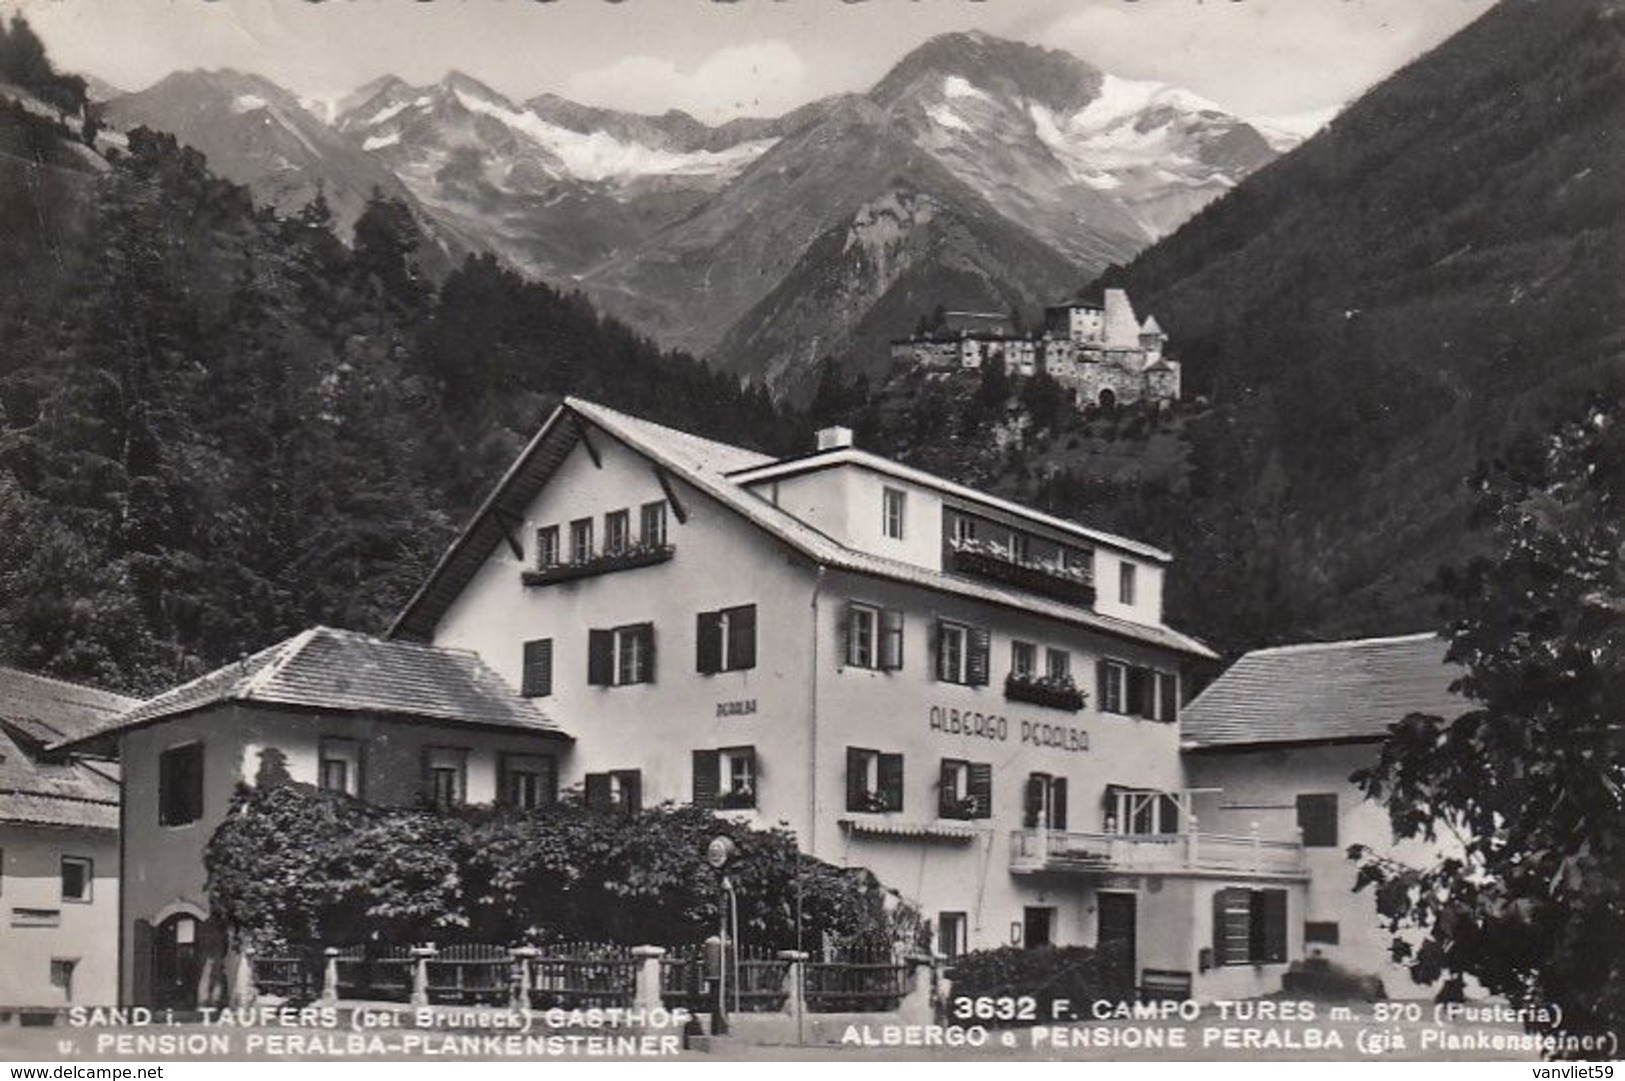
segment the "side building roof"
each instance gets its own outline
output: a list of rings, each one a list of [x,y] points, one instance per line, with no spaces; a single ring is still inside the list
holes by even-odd
[[[1469,707],[1469,702],[1449,689],[1462,672],[1445,661],[1447,644],[1434,633],[1294,645],[1257,650],[1245,654],[1184,708],[1181,717],[1183,748],[1190,751],[1247,749],[1267,745],[1381,741],[1392,724],[1413,712],[1453,718]]]
[[[371,713],[485,727],[508,728],[569,738],[558,725],[516,692],[474,653],[322,627],[316,627],[141,703],[59,746],[76,745],[226,702],[298,707],[335,712]]]
[[[1216,656],[1203,642],[1167,627],[1137,623],[992,584],[953,576],[843,545],[746,487],[746,482],[762,478],[762,468],[777,463],[772,457],[686,433],[575,398],[568,398],[552,415],[450,547],[392,625],[390,636],[424,640],[514,523],[521,522],[530,503],[575,446],[598,430],[648,459],[664,480],[674,477],[722,504],[810,561],[826,567],[923,586],[1037,614],[1202,657]],[[1162,554],[1152,547],[1110,538],[1154,558]],[[939,487],[949,483],[932,477]]]
[[[62,753],[47,751],[48,746],[92,731],[137,704],[136,699],[11,668],[0,668],[0,821],[26,825],[117,830],[120,789],[115,768],[82,762]]]

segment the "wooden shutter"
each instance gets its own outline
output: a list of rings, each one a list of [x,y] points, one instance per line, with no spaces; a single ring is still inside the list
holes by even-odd
[[[969,767],[969,791],[976,801],[976,807],[972,817],[985,819],[991,817],[992,787],[992,765],[987,763],[972,763]]]
[[[880,656],[880,667],[884,670],[900,670],[903,666],[903,634],[904,620],[902,610],[888,610],[881,611]]]
[[[1149,717],[1154,715],[1150,700],[1152,688],[1149,669],[1137,666],[1130,666],[1127,672],[1125,693],[1127,713],[1134,716]]]
[[[641,811],[641,770],[625,770],[618,773],[622,785],[624,809],[629,814]]]
[[[867,805],[866,766],[869,752],[848,746],[846,755],[847,811],[864,811],[869,809]]]
[[[1299,794],[1296,799],[1297,811],[1297,823],[1303,834],[1303,844],[1307,847],[1336,847],[1338,843],[1338,817],[1337,796],[1333,794]]]
[[[585,778],[585,798],[588,810],[603,811],[610,809],[611,803],[610,781],[608,773],[588,773]]]
[[[730,666],[732,670],[753,669],[756,665],[756,605],[745,605],[730,610],[729,617],[730,646],[729,650]]]
[[[854,617],[854,605],[848,601],[836,626],[837,636],[836,655],[838,659],[838,667],[850,666],[852,662],[852,642],[851,629]]]
[[[943,679],[943,664],[942,657],[944,620],[938,619],[933,621],[931,631],[930,652],[932,669],[931,678],[939,681]]]
[[[692,752],[693,772],[693,803],[696,807],[713,808],[717,806],[720,782],[720,756],[716,750],[696,750]]]
[[[942,759],[939,774],[939,816],[945,818],[955,818],[960,816],[957,794],[955,790],[955,777],[958,760]]]
[[[1097,663],[1097,689],[1096,700],[1101,711],[1106,712],[1115,712],[1108,695],[1108,687],[1110,675],[1109,662],[1101,658]]]
[[[1179,719],[1179,677],[1171,672],[1157,672],[1157,720],[1172,724]]]
[[[1251,890],[1236,888],[1227,888],[1216,891],[1214,898],[1213,924],[1214,928],[1214,958],[1217,965],[1246,964],[1250,958],[1251,926]]]
[[[1042,824],[1041,817],[1043,811],[1045,776],[1038,774],[1030,774],[1026,784],[1024,815],[1024,828],[1031,829],[1039,828]]]
[[[989,684],[990,662],[990,646],[991,634],[987,626],[974,626],[967,629],[966,640],[967,656],[967,682],[973,686],[983,686]]]
[[[880,789],[887,811],[903,811],[904,757],[900,754],[881,754],[879,762],[879,781]]]
[[[593,629],[589,633],[588,684],[598,686],[610,686],[614,681],[614,650],[613,631]]]
[[[1067,829],[1067,780],[1063,777],[1058,777],[1051,780],[1050,791],[1050,816],[1049,825],[1051,829],[1062,830]]]
[[[552,655],[552,638],[524,642],[522,681],[522,695],[529,697],[544,697],[551,694]]]
[[[1253,891],[1253,916],[1257,930],[1259,948],[1253,953],[1253,961],[1263,963],[1284,963],[1287,958],[1287,920],[1288,892],[1279,888]]]
[[[721,629],[720,614],[715,612],[703,612],[697,614],[696,625],[697,657],[697,671],[702,674],[713,674],[719,671],[721,666]]]
[[[641,638],[641,642],[644,652],[646,677],[645,682],[654,682],[656,678],[657,667],[656,662],[656,646],[653,622],[647,622],[633,626],[632,631]]]

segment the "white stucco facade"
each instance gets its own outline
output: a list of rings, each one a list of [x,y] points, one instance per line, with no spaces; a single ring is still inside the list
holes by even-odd
[[[119,885],[119,841],[114,830],[0,823],[0,904],[5,907],[0,932],[0,1007],[57,1007],[67,1005],[110,1005],[116,1002],[116,919]],[[65,881],[63,861],[88,861],[88,889],[82,888],[76,871],[70,887]]]

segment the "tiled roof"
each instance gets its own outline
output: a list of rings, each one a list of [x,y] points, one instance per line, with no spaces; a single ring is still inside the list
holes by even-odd
[[[1390,726],[1412,712],[1454,718],[1470,704],[1448,690],[1461,671],[1445,663],[1446,643],[1433,633],[1406,636],[1307,644],[1257,650],[1244,655],[1185,708],[1181,718],[1184,745],[1189,749],[1242,747],[1261,744],[1382,739]]]
[[[262,703],[331,711],[376,713],[565,735],[531,700],[521,697],[474,653],[397,640],[384,640],[353,632],[317,627],[146,701],[71,743],[225,702]]]
[[[576,426],[583,420],[649,458],[791,547],[824,566],[910,583],[1022,610],[1109,633],[1205,657],[1215,656],[1202,642],[1166,627],[1135,623],[998,585],[965,579],[847,547],[740,485],[733,475],[773,462],[766,456],[685,433],[578,399],[568,398],[546,424],[394,624],[390,634],[427,637],[444,608],[500,540],[501,534],[488,520],[500,510],[518,516],[574,442]]]
[[[135,699],[7,668],[0,668],[0,821],[41,825],[116,829],[118,824],[119,784],[106,767],[98,768],[57,753],[42,753],[43,746],[90,731],[137,703]]]

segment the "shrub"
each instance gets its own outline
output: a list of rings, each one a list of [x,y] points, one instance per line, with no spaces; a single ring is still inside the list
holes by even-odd
[[[1126,989],[1113,987],[1108,965],[1097,949],[1082,946],[1046,947],[1030,949],[1007,947],[972,952],[955,959],[948,968],[952,997],[1033,998],[1037,1004],[1035,1019],[1046,1019],[1055,1016],[1050,1005],[1057,1000],[1068,1000],[1074,1013],[1081,1014],[1092,1001],[1122,997]]]

